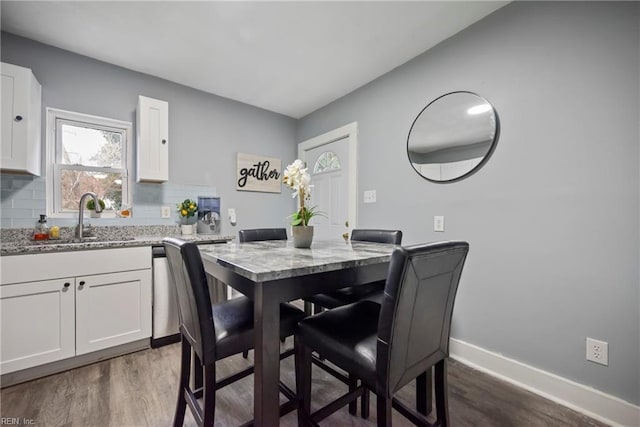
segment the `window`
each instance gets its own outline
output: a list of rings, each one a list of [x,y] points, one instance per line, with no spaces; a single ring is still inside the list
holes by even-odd
[[[47,215],[54,217],[75,217],[78,212],[80,198],[83,193],[92,191],[105,202],[104,217],[115,217],[115,212],[123,206],[131,206],[131,191],[132,183],[129,178],[132,158],[131,123],[105,118],[47,108]]]
[[[314,166],[313,172],[316,173],[329,172],[335,170],[339,170],[341,167],[340,161],[336,153],[330,151],[326,151],[321,154],[318,158]]]

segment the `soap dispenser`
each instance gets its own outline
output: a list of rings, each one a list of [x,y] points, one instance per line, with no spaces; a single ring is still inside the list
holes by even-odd
[[[36,225],[33,236],[33,240],[47,240],[49,237],[49,232],[47,224],[46,215],[41,214],[39,220]]]

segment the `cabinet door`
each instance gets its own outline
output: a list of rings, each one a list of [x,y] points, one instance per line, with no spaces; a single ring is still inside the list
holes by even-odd
[[[168,181],[168,161],[169,157],[168,152],[168,103],[160,100],[139,96],[137,112],[137,181],[158,182]]]
[[[79,355],[149,337],[151,336],[151,269],[78,277],[76,279],[76,354]]]
[[[1,63],[1,99],[1,160],[2,170],[10,171],[27,172],[37,176],[40,176],[41,130],[41,87],[29,69],[9,64]]]
[[[3,374],[75,356],[75,316],[74,293],[75,279],[68,278],[0,286],[1,339],[0,354],[0,372]]]

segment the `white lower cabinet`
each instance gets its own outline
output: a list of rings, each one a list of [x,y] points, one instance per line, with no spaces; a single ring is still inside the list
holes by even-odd
[[[134,271],[117,273],[78,277],[76,283],[76,355],[83,354],[145,338],[151,336],[151,282],[149,272]]]
[[[75,304],[74,291],[75,279],[70,278],[33,282],[4,286],[0,287],[1,339],[0,356],[2,373],[11,372],[75,356]]]
[[[137,247],[47,254],[19,255],[0,257],[2,280],[0,284],[0,373],[5,374],[151,337],[151,251],[149,247]],[[45,280],[47,275],[62,277]],[[86,274],[92,272],[100,274]]]

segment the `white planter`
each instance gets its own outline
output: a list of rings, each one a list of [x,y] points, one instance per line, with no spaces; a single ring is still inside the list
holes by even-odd
[[[101,213],[98,213],[94,210],[90,210],[90,218],[99,218],[101,217]]]
[[[193,224],[181,224],[181,234],[184,235],[192,235],[193,233],[193,228],[194,230]]]
[[[313,238],[313,226],[292,226],[293,246],[296,248],[310,248]]]

